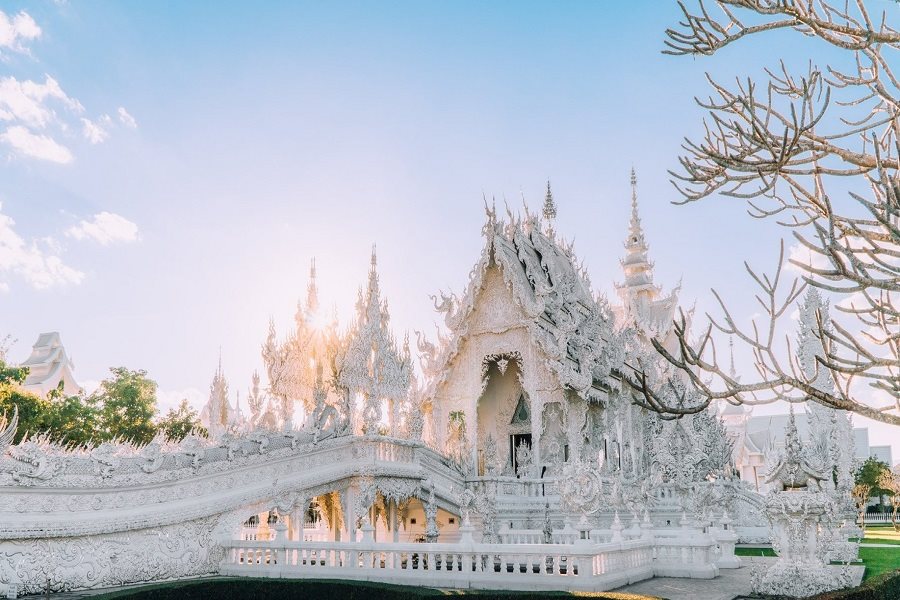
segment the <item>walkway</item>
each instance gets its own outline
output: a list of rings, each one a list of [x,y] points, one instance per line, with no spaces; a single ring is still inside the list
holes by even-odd
[[[771,557],[741,557],[745,566],[738,569],[722,569],[718,578],[706,580],[657,577],[619,588],[613,591],[659,597],[668,600],[731,600],[751,596],[750,582],[751,564],[757,562],[763,563],[776,560]],[[854,585],[858,585],[862,581],[864,566],[853,566],[853,570],[855,578]]]

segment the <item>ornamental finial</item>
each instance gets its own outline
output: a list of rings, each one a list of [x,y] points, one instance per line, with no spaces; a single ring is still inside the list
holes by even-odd
[[[637,179],[635,170],[632,166],[630,177],[630,181],[632,189],[632,210],[630,226],[632,230],[632,236],[635,233],[640,233],[642,238],[641,225],[638,210],[637,187]]]
[[[307,291],[307,304],[306,309],[307,313],[314,313],[318,310],[319,304],[317,289],[316,278],[317,274],[316,269],[315,259],[314,256],[311,260],[309,280]]]
[[[730,368],[729,375],[732,379],[736,379],[737,376],[734,359],[734,350],[733,337],[730,336],[729,339],[730,363]]]
[[[552,238],[554,237],[554,221],[557,215],[557,208],[552,193],[550,180],[548,178],[545,197],[542,213],[546,228],[547,235]]]

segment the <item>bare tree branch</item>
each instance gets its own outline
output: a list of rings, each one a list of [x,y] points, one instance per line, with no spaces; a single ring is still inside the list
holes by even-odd
[[[745,266],[759,291],[756,297],[766,320],[741,329],[720,295],[713,291],[722,313],[718,318],[709,316],[709,327],[693,342],[684,314],[673,325],[678,351],[670,352],[659,339],[653,342],[656,352],[695,390],[678,395],[669,390],[672,373],[652,372],[650,359],[631,365],[625,380],[637,393],[640,406],[673,416],[695,412],[717,399],[739,404],[812,401],[900,426],[900,188],[900,82],[891,69],[900,46],[900,33],[888,25],[886,14],[874,21],[862,0],[834,3],[828,0],[698,0],[695,11],[679,2],[684,17],[679,28],[666,30],[665,55],[710,55],[731,44],[776,30],[792,31],[851,55],[852,69],[827,64],[823,70],[811,62],[801,75],[793,74],[783,62],[777,70],[766,70],[766,84],[739,79],[730,87],[707,76],[712,94],[696,103],[708,112],[702,140],[684,140],[679,171],[669,171],[684,204],[717,195],[746,200],[750,216],[776,219],[779,225],[791,229],[798,249],[807,257],[791,256],[787,262],[801,272],[800,281],[784,281],[784,244],[772,279]],[[813,373],[799,367],[789,339],[781,339],[782,322],[807,284],[831,294],[841,318],[820,320],[816,333],[823,349]],[[733,336],[753,353],[755,381],[742,383],[721,368],[716,359],[714,334]],[[826,391],[818,383],[825,372],[835,384]]]

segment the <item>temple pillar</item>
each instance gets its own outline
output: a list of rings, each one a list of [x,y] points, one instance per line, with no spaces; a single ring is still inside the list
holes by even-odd
[[[392,534],[393,543],[399,543],[399,529],[398,508],[396,500],[390,500],[389,509],[389,521]]]
[[[529,475],[532,477],[540,477],[542,464],[540,450],[542,443],[541,437],[542,431],[542,426],[543,400],[539,398],[537,393],[528,393],[530,405],[530,421],[532,445],[531,449],[532,455],[532,466],[533,472]]]
[[[439,533],[436,519],[437,513],[437,507],[434,496],[433,489],[428,499],[424,504],[424,510],[426,518],[425,536],[426,542],[433,543],[438,541]]]
[[[333,532],[333,541],[337,542],[341,541],[341,529],[339,525],[338,514],[338,508],[339,508],[337,503],[332,503],[331,506],[329,524]],[[344,515],[346,521],[346,512]]]
[[[352,542],[356,541],[357,522],[356,505],[356,499],[357,493],[356,486],[351,484],[347,488],[344,494],[345,498],[345,507],[344,511],[345,519],[345,525],[348,537],[348,541]]]
[[[310,501],[307,497],[302,496],[298,505],[295,505],[293,515],[292,521],[294,525],[296,537],[294,539],[299,542],[303,541],[305,521],[307,511]]]

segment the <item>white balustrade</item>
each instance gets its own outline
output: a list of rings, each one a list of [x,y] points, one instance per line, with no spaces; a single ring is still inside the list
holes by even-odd
[[[293,578],[322,577],[402,583],[424,583],[435,587],[494,589],[570,589],[577,590],[608,589],[651,577],[653,573],[653,554],[651,545],[645,540],[583,548],[565,544],[443,544],[350,542],[262,542],[228,541],[226,555],[220,567],[220,574]]]
[[[653,539],[642,538],[613,543],[544,544],[527,542],[491,544],[469,543],[389,543],[365,541],[357,542],[252,542],[235,540],[223,542],[227,550],[219,571],[222,575],[288,578],[332,578],[414,584],[456,589],[565,590],[607,590],[657,575],[681,577],[714,577],[718,572],[716,565],[716,541],[707,535],[682,533],[676,536]],[[529,540],[543,533],[536,530],[504,531],[507,540]]]

